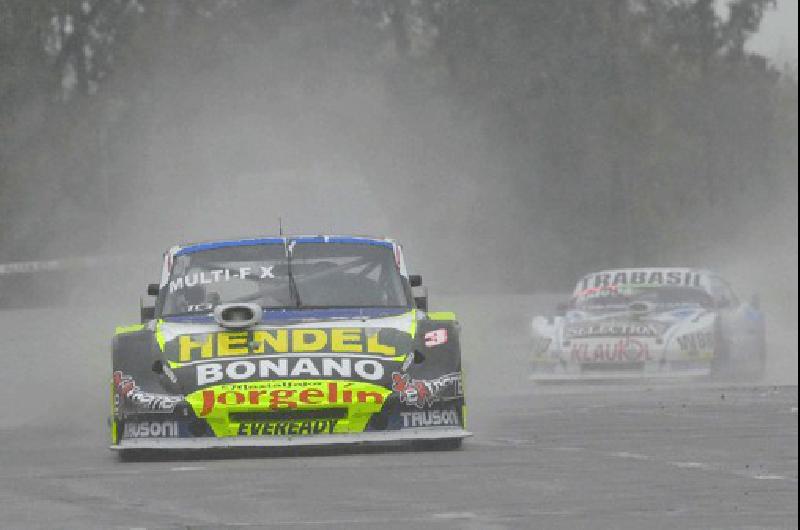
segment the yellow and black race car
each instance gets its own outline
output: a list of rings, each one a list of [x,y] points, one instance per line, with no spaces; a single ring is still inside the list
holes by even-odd
[[[148,294],[157,298],[154,307],[142,307],[142,324],[118,328],[113,343],[113,371],[111,385],[111,448],[119,451],[239,447],[262,447],[408,441],[423,447],[454,449],[470,434],[466,429],[458,324],[452,312],[429,312],[420,276],[408,275],[400,244],[390,239],[342,236],[282,236],[220,241],[172,247],[165,255],[160,283],[148,286]]]

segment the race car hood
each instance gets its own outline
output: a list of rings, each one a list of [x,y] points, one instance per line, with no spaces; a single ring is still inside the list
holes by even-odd
[[[636,363],[706,357],[713,353],[713,325],[716,313],[697,307],[674,307],[666,309],[650,309],[643,311],[586,312],[582,311],[570,311],[557,325],[555,331],[558,338],[554,352],[558,357],[568,362],[589,363]]]
[[[586,339],[627,337],[634,338],[657,339],[665,339],[678,327],[685,324],[699,321],[704,315],[710,313],[705,309],[693,307],[681,307],[665,309],[654,309],[644,312],[623,311],[605,312],[569,311],[565,317],[562,332],[562,339],[566,341]]]
[[[598,379],[622,377],[668,377],[674,374],[707,375],[716,350],[715,330],[718,313],[698,307],[681,306],[662,309],[653,307],[614,311],[569,311],[566,315],[553,318],[535,317],[532,323],[534,336],[533,365],[535,373],[530,377],[535,380],[547,380]]]
[[[216,436],[256,435],[265,433],[246,431],[269,425],[313,430],[303,434],[329,434],[335,432],[362,432],[370,418],[380,412],[393,390],[396,374],[404,372],[409,353],[413,351],[417,319],[415,310],[395,311],[377,311],[357,310],[268,312],[259,324],[243,330],[225,329],[208,317],[172,318],[157,321],[154,330],[160,353],[153,370],[161,373],[159,380],[167,394],[181,396],[190,409],[187,413],[209,427]]]
[[[334,378],[389,387],[391,370],[401,364],[412,349],[416,321],[414,311],[388,313],[384,310],[376,314],[357,310],[322,312],[302,311],[266,313],[260,324],[241,330],[224,329],[208,317],[182,317],[163,320],[158,323],[156,333],[168,378],[186,395],[212,385],[246,383],[271,380],[321,380]]]

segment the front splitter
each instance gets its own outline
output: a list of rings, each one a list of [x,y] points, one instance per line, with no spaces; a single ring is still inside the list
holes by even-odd
[[[119,445],[110,445],[111,450],[182,450],[205,449],[244,448],[275,447],[355,445],[362,444],[382,444],[397,442],[460,439],[472,436],[472,433],[460,428],[428,428],[424,429],[406,429],[398,431],[387,431],[344,434],[325,434],[310,436],[268,436],[212,438],[208,437],[190,438],[147,438],[122,440]]]

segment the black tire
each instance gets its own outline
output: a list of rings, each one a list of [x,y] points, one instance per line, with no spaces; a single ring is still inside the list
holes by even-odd
[[[763,379],[766,369],[766,342],[763,332],[759,340],[759,345],[756,351],[748,352],[747,359],[733,362],[730,352],[731,345],[724,335],[718,323],[715,333],[715,355],[712,364],[712,377],[716,379],[724,379],[737,381],[758,382]]]
[[[712,378],[717,379],[725,378],[731,376],[731,371],[729,349],[729,345],[723,334],[719,317],[718,316],[715,325],[715,331],[714,344],[715,346],[714,357],[711,364],[711,374]]]
[[[452,451],[461,449],[463,442],[463,438],[446,438],[448,439],[434,440],[424,440],[416,441],[412,444],[415,450],[426,451]]]
[[[144,459],[144,454],[140,451],[133,449],[121,449],[116,451],[117,455],[118,462],[135,462],[140,461]]]

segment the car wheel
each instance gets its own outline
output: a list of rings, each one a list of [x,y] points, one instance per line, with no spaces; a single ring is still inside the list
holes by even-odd
[[[760,339],[756,350],[744,352],[744,356],[737,351],[737,355],[731,356],[732,343],[726,337],[718,324],[715,336],[715,355],[712,365],[712,377],[719,379],[731,379],[739,381],[760,381],[764,376],[766,368],[766,346],[763,334]]]
[[[446,451],[457,450],[461,448],[463,443],[463,438],[447,438],[449,439],[416,441],[412,444],[415,450],[430,451]]]
[[[117,457],[120,462],[134,462],[142,460],[143,455],[140,452],[133,449],[121,449],[116,451]]]
[[[730,375],[731,371],[730,360],[730,346],[723,333],[720,321],[718,316],[715,328],[714,346],[715,345],[714,357],[711,364],[711,376],[716,379],[723,378]]]

